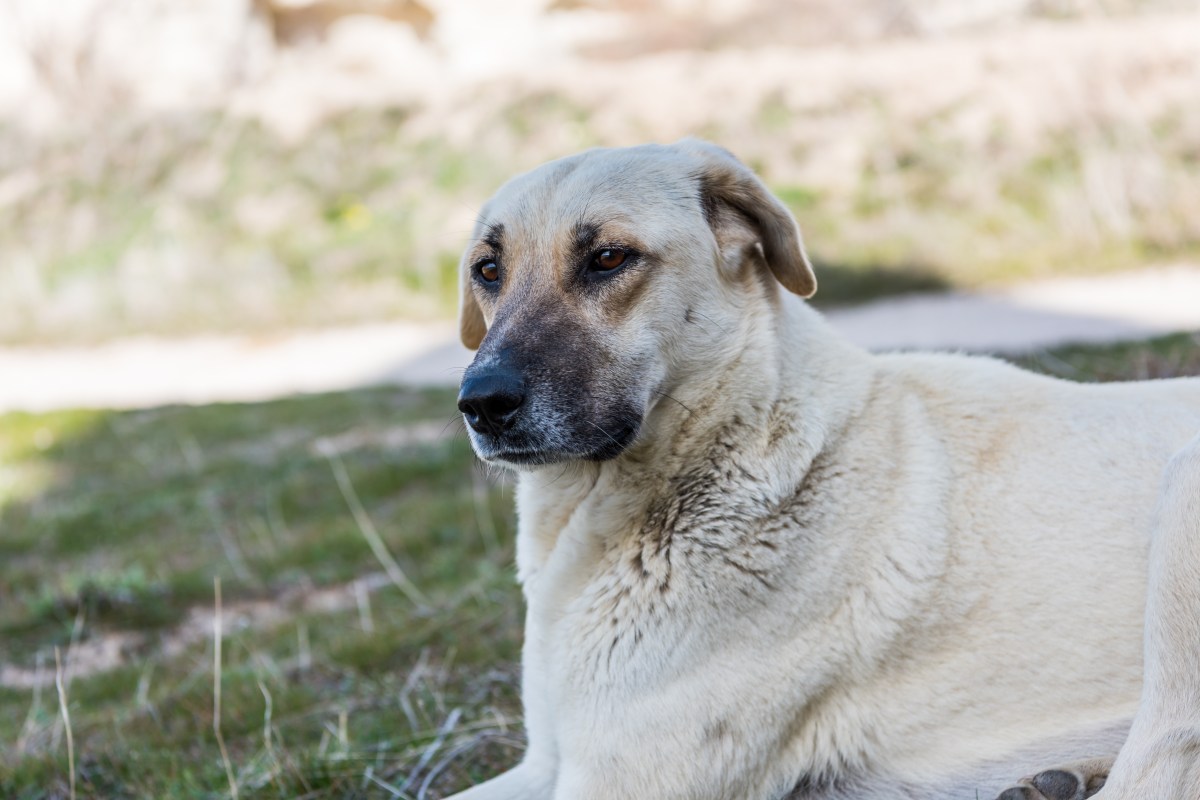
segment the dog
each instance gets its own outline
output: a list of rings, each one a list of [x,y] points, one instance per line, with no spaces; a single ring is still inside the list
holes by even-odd
[[[522,691],[528,746],[521,764],[455,800],[971,800],[1200,799],[1200,436],[1200,378],[1086,386],[1029,373],[994,359],[954,354],[870,354],[843,340],[805,302],[817,285],[794,218],[749,169],[720,147],[688,139],[673,145],[589,150],[513,178],[485,205],[462,261],[461,338],[477,354],[463,377],[458,403],[479,459],[517,471],[517,570],[527,604]]]

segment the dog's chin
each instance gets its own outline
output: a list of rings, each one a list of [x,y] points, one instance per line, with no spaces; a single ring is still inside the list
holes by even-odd
[[[473,434],[470,439],[478,458],[488,463],[520,469],[583,461],[600,462],[612,460],[624,453],[637,437],[640,425],[628,424],[611,433],[598,429],[603,435],[558,446],[538,445],[527,440],[516,442],[494,441],[489,438]]]
[[[487,463],[519,470],[524,469],[534,469],[539,467],[571,462],[577,460],[569,454],[546,450],[503,450],[488,455],[476,450],[478,456]]]

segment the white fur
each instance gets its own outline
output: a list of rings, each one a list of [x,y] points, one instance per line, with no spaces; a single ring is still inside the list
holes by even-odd
[[[1037,376],[991,359],[953,355],[870,355],[841,340],[802,300],[745,277],[755,254],[730,255],[697,215],[659,207],[639,194],[632,217],[645,239],[671,242],[670,268],[620,329],[604,332],[640,358],[647,413],[639,440],[619,458],[601,463],[579,462],[522,471],[518,477],[518,571],[528,605],[522,679],[529,750],[516,769],[457,796],[457,800],[766,800],[770,798],[987,798],[1026,775],[1068,760],[1113,756],[1132,719],[1137,720],[1102,799],[1200,798],[1200,443],[1177,462],[1155,526],[1155,507],[1164,466],[1200,429],[1200,379],[1085,386]],[[499,194],[488,213],[533,216],[546,241],[575,220],[568,204],[533,173]],[[570,180],[602,182],[627,151],[582,155]],[[660,148],[667,176],[683,148]],[[1145,620],[1148,680],[1142,693]]]

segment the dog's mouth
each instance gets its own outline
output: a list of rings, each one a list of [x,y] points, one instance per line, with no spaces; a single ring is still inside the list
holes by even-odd
[[[588,436],[576,446],[538,446],[524,437],[518,442],[487,442],[482,436],[475,440],[476,453],[485,461],[516,466],[539,466],[574,461],[602,462],[614,459],[623,453],[637,437],[640,427],[640,423],[626,422],[613,432],[593,423],[589,423],[595,430],[594,436]]]
[[[489,462],[498,462],[512,465],[525,466],[536,466],[557,463],[566,459],[551,451],[527,449],[507,449],[487,454],[481,452],[480,457]]]

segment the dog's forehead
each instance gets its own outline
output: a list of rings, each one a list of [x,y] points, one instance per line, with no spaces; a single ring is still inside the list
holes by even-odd
[[[687,217],[700,211],[699,184],[692,160],[672,148],[651,145],[631,148],[590,150],[575,156],[548,163],[514,178],[502,187],[487,205],[481,223],[487,227],[502,226],[506,238],[518,238],[528,241],[545,241],[578,225],[602,225],[612,222],[649,231],[669,232],[671,220]]]

